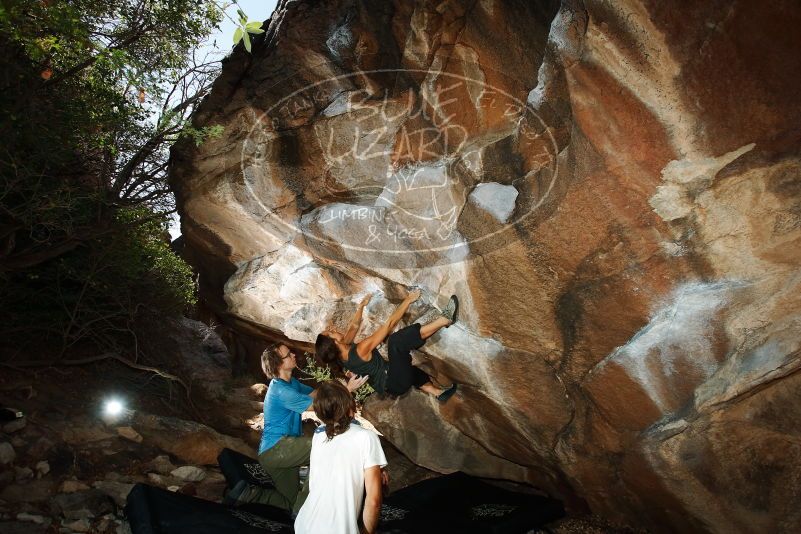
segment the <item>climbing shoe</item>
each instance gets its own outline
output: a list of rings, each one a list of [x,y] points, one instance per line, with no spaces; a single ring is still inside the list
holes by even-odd
[[[448,303],[441,313],[441,315],[451,321],[451,325],[455,324],[457,320],[458,316],[459,307],[459,303],[458,299],[456,295],[452,295],[449,300]]]
[[[457,384],[453,383],[450,387],[444,390],[441,394],[436,397],[439,402],[443,403],[450,399],[455,393],[457,389]]]
[[[229,506],[235,506],[251,502],[255,496],[257,489],[253,487],[244,480],[240,480],[235,486],[226,493],[223,500],[223,504]]]

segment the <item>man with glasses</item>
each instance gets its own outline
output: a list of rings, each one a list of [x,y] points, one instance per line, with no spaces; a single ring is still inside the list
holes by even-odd
[[[275,488],[255,487],[242,480],[229,491],[224,502],[228,504],[260,503],[272,505],[290,511],[295,517],[308,494],[308,480],[301,491],[299,468],[304,465],[309,465],[312,438],[302,435],[301,414],[310,408],[316,393],[312,387],[300,383],[291,373],[297,366],[295,354],[285,345],[279,343],[268,347],[262,354],[261,361],[263,372],[271,379],[264,401],[264,429],[259,448],[258,460],[265,472],[272,478]],[[346,386],[351,393],[367,381],[368,377],[351,376]]]

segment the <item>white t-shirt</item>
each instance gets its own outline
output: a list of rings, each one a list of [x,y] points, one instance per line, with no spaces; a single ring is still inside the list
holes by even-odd
[[[387,462],[377,434],[352,423],[347,431],[329,440],[322,427],[317,429],[312,441],[309,477],[309,495],[301,508],[294,524],[296,534],[359,534],[358,521],[364,497],[365,488],[364,479],[364,470],[374,466],[384,467]]]

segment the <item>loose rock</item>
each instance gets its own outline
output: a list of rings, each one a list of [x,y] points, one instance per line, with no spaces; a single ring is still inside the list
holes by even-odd
[[[89,532],[91,528],[90,522],[86,519],[81,519],[76,521],[68,522],[62,522],[63,526],[75,532]]]
[[[82,482],[75,480],[65,480],[59,489],[60,493],[71,493],[79,491],[88,490],[89,486]]]
[[[206,477],[206,473],[203,469],[193,466],[182,466],[172,471],[171,474],[173,476],[189,482],[195,482],[202,481]]]
[[[176,467],[170,460],[167,455],[159,455],[150,462],[149,467],[158,473],[166,475],[171,473]]]
[[[124,426],[122,427],[117,427],[117,433],[121,436],[129,440],[140,444],[143,440],[142,436],[134,429],[129,426]]]
[[[15,481],[21,481],[33,478],[33,470],[27,467],[22,467],[16,466],[14,467],[15,475]]]
[[[49,529],[49,525],[32,523],[27,521],[11,521],[7,522],[0,523],[0,531],[3,534],[48,534]]]
[[[20,503],[46,501],[51,498],[55,484],[52,480],[46,479],[31,480],[23,484],[14,483],[4,488],[0,494],[0,499],[13,503]]]
[[[111,498],[104,492],[97,489],[89,489],[70,493],[63,493],[55,496],[51,503],[54,512],[62,515],[68,519],[86,519],[116,511],[115,510],[115,505]]]
[[[25,512],[20,512],[22,513],[17,514],[17,520],[22,521],[28,521],[40,524],[50,523],[50,520],[40,515],[36,515]]]
[[[43,461],[36,462],[35,468],[38,477],[44,476],[50,472],[50,466],[48,462],[43,460]]]
[[[13,447],[10,443],[6,442],[2,442],[0,445],[0,465],[4,465],[13,462],[16,457],[16,453]]]
[[[240,439],[222,434],[207,426],[199,423],[180,419],[136,412],[133,421],[133,426],[148,442],[190,464],[201,465],[216,465],[217,457],[221,450],[226,447],[247,454],[253,454],[253,448]]]
[[[35,458],[41,458],[46,456],[54,447],[54,443],[50,440],[44,437],[41,437],[35,441],[27,451],[29,455]]]
[[[127,497],[134,485],[128,483],[109,481],[97,481],[92,484],[93,487],[101,491],[114,499],[118,506],[123,507],[125,506]]]
[[[11,421],[2,426],[3,431],[10,434],[18,431],[25,428],[27,421],[25,417],[21,417]]]

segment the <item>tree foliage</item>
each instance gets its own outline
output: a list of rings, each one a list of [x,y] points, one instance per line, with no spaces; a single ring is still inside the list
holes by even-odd
[[[61,340],[64,348],[86,338],[106,346],[135,335],[131,327],[138,312],[149,311],[174,311],[194,302],[190,269],[169,249],[165,222],[175,206],[167,181],[169,146],[181,136],[189,136],[198,143],[221,133],[221,127],[193,128],[188,119],[218,73],[219,63],[196,57],[195,50],[222,19],[222,9],[212,0],[4,0],[0,5],[0,303],[0,332],[13,333],[36,328]]]
[[[238,26],[234,33],[233,38],[234,45],[237,45],[241,41],[243,41],[245,48],[248,52],[251,52],[252,46],[250,34],[256,35],[264,33],[264,30],[260,27],[264,24],[259,21],[249,21],[247,16],[241,9],[237,9],[237,12],[239,19],[237,23]]]

